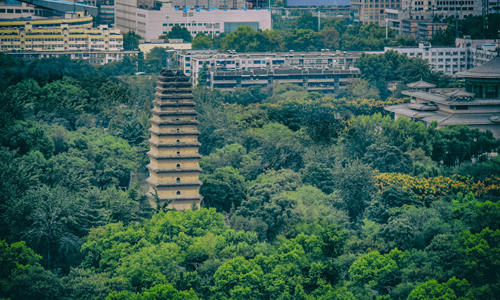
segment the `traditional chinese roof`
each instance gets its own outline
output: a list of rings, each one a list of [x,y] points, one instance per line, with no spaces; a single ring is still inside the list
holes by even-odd
[[[500,79],[500,57],[498,56],[490,61],[479,66],[466,71],[460,72],[456,74],[457,77],[472,78],[498,79]]]
[[[426,82],[422,80],[419,80],[419,81],[407,84],[407,87],[412,88],[421,89],[425,89],[432,88],[436,87],[436,85]]]

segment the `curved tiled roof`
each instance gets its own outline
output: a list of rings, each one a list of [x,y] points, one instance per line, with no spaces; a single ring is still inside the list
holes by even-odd
[[[432,88],[436,87],[436,85],[426,82],[422,80],[419,80],[419,81],[407,84],[407,87],[414,88]]]
[[[474,78],[487,78],[500,79],[500,57],[498,56],[490,61],[479,66],[466,71],[460,72],[456,74],[457,77]]]

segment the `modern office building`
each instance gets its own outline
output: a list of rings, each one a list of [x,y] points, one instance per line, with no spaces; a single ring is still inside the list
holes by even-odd
[[[115,0],[115,26],[120,29],[123,33],[133,31],[140,35],[146,41],[158,39],[161,36],[169,33],[174,26],[180,26],[185,28],[194,36],[200,33],[211,35],[217,35],[221,33],[226,33],[234,31],[240,26],[249,26],[255,29],[271,29],[271,11],[264,9],[221,9],[213,8],[209,9],[197,8],[185,8],[181,9],[174,6],[170,2],[164,1],[155,1],[154,3],[142,4],[137,0]]]
[[[151,203],[155,206],[159,205],[182,210],[199,207],[202,199],[199,193],[201,184],[199,177],[201,170],[199,163],[201,157],[198,151],[200,144],[198,140],[199,132],[197,128],[198,122],[196,118],[195,104],[193,100],[192,87],[188,77],[181,72],[163,69],[160,74],[157,84],[155,98],[153,104],[150,133],[151,133],[149,154],[150,162],[147,167],[149,171],[149,177],[147,181],[150,186],[150,192],[160,203]]]
[[[492,59],[497,56],[496,50],[498,46],[498,41],[493,44],[485,44],[488,45],[492,45],[494,46],[474,45],[461,42],[462,39],[457,39],[458,43],[456,47],[449,47],[439,46],[433,47],[429,42],[421,42],[418,47],[385,47],[383,51],[394,51],[409,57],[417,57],[427,61],[434,71],[442,72],[449,75],[453,75],[459,72],[464,71],[473,67],[478,66]],[[470,41],[470,39],[464,39]]]
[[[411,98],[411,102],[387,107],[385,109],[394,113],[394,118],[405,118],[430,124],[435,121],[439,127],[454,125],[466,125],[472,128],[491,131],[496,138],[500,138],[500,56],[478,67],[457,74],[457,77],[465,78],[465,88],[437,88],[429,83],[419,82],[408,85],[411,89],[402,92]]]

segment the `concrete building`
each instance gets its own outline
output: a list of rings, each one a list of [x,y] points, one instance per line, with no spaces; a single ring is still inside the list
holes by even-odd
[[[101,64],[123,59],[123,56],[136,55],[136,53],[123,51],[123,37],[119,30],[111,29],[104,25],[94,28],[92,26],[92,16],[83,16],[81,12],[74,14],[67,14],[66,18],[60,18],[54,17],[39,19],[17,19],[6,21],[0,21],[0,51],[21,57],[24,59],[29,60],[54,56],[68,55],[74,59],[79,59],[88,60],[92,63]]]
[[[404,18],[412,20],[432,20],[435,18],[443,19],[449,17],[457,17],[461,19],[467,16],[475,15],[475,16],[483,14],[483,0],[468,0],[464,1],[458,0],[454,1],[444,0],[429,0],[425,1],[421,0],[401,0],[401,8]]]
[[[249,87],[253,86],[264,87],[272,87],[281,84],[295,84],[303,87],[310,92],[314,92],[334,93],[346,88],[351,80],[359,77],[360,73],[359,69],[353,67],[347,68],[324,68],[320,69],[308,68],[290,68],[283,67],[274,69],[254,68],[246,70],[210,70],[209,85],[212,88],[227,89],[225,90],[241,87]]]
[[[496,57],[491,61],[470,70],[458,73],[456,77],[465,78],[465,88],[436,88],[432,85],[422,82],[407,85],[412,88],[402,92],[411,98],[411,103],[396,105],[387,107],[384,109],[394,113],[394,118],[407,118],[416,121],[420,121],[429,124],[436,122],[438,127],[442,127],[452,125],[466,125],[472,128],[491,131],[496,138],[500,138],[500,57]]]
[[[38,18],[42,18],[46,16],[51,16],[50,11],[27,3],[9,0],[2,0],[0,3],[0,19],[3,20],[9,19],[30,18],[34,19]]]
[[[455,47],[444,47],[442,46],[432,47],[430,43],[426,42],[421,42],[418,47],[385,47],[383,51],[395,51],[409,57],[417,57],[426,60],[430,65],[434,71],[442,72],[449,75],[453,75],[457,73],[482,64],[485,62],[490,60],[497,56],[496,50],[498,43],[492,48],[484,48],[480,46],[473,47],[472,44],[466,44],[464,48],[461,43]]]
[[[226,71],[239,70],[244,71],[252,69],[270,69],[285,68],[304,69],[308,68],[317,69],[348,69],[354,66],[355,62],[360,58],[363,52],[353,51],[331,51],[327,50],[318,52],[296,52],[294,51],[284,52],[228,53],[222,53],[211,50],[194,50],[190,51],[179,52],[174,55],[175,64],[188,76],[192,76],[194,82],[196,83],[201,69],[205,66],[211,70],[219,70]],[[377,54],[384,52],[369,52]]]
[[[402,0],[351,0],[351,7],[353,11],[354,17],[355,20],[363,23],[364,24],[377,24],[382,26],[385,25],[386,19],[386,9],[396,10],[400,9]]]
[[[174,7],[171,3],[164,1],[155,1],[153,7],[141,4],[136,0],[115,0],[115,26],[125,33],[129,31],[133,31],[140,35],[146,41],[158,39],[161,35],[168,34],[174,26],[186,27],[193,36],[200,33],[211,35],[217,35],[221,33],[226,33],[234,31],[240,26],[249,26],[255,29],[271,29],[271,12],[267,10],[247,9],[219,9],[213,8],[208,10],[200,8],[194,9],[187,8],[181,9]]]
[[[199,207],[202,199],[199,193],[201,184],[199,177],[201,170],[199,163],[201,157],[198,151],[200,144],[198,140],[199,132],[197,128],[198,122],[196,118],[195,104],[193,98],[191,84],[188,78],[180,71],[175,71],[163,69],[160,74],[157,84],[155,98],[153,104],[150,133],[150,150],[148,154],[150,161],[147,167],[149,171],[149,177],[147,181],[150,186],[150,193],[156,195],[160,203],[152,203],[154,207],[158,205],[181,210],[189,209],[193,207]]]

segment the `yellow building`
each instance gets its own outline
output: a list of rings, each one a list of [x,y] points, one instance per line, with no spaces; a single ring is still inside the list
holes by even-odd
[[[201,170],[199,163],[201,157],[198,151],[200,144],[198,140],[199,132],[197,128],[196,112],[194,108],[195,104],[193,100],[192,87],[188,77],[181,72],[163,69],[160,74],[157,84],[154,105],[152,112],[153,116],[150,120],[152,125],[150,129],[151,135],[149,157],[151,163],[147,166],[150,172],[150,176],[147,180],[150,185],[150,192],[157,195],[162,204],[170,202],[168,207],[181,210],[190,209],[194,206],[199,207],[202,199],[199,193],[201,184],[199,177]]]
[[[92,17],[77,13],[75,14],[67,14],[66,18],[32,19],[16,19],[5,21],[0,21],[0,51],[12,53],[21,52],[40,52],[83,51],[87,52],[102,51],[114,52],[123,50],[123,37],[118,29],[110,29],[104,25],[97,28],[92,28]]]

